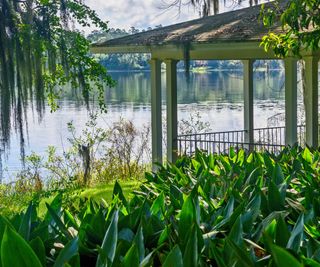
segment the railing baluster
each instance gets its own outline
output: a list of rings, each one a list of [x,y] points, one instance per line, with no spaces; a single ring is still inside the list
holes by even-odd
[[[245,130],[235,131],[231,131],[207,133],[195,134],[179,135],[177,139],[177,143],[179,150],[179,155],[186,154],[190,154],[194,153],[197,149],[207,151],[207,153],[225,153],[229,151],[231,147],[234,147],[235,151],[237,151],[242,148],[243,149],[249,145],[254,149],[258,151],[267,150],[271,152],[276,153],[280,151],[284,146],[284,144],[282,144],[284,135],[284,127],[271,127],[267,128],[260,128],[254,129],[254,139],[259,138],[251,144],[245,143],[244,138]],[[299,135],[298,138],[300,144],[304,143],[303,142],[304,136],[304,126],[299,125],[297,131]]]

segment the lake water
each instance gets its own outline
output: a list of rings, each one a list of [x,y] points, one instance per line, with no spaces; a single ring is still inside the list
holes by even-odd
[[[189,83],[187,83],[184,72],[178,72],[178,119],[188,119],[190,115],[198,111],[203,121],[210,123],[210,128],[214,131],[243,129],[243,96],[242,71],[213,71],[208,73],[191,73]],[[112,77],[118,82],[116,88],[106,89],[106,99],[108,107],[108,113],[100,116],[98,120],[100,126],[104,127],[110,125],[121,117],[132,120],[137,127],[150,123],[151,119],[150,102],[150,72],[111,72]],[[60,103],[61,108],[55,113],[46,112],[40,125],[36,117],[32,119],[32,110],[29,111],[29,138],[25,153],[28,154],[32,151],[44,156],[48,145],[55,145],[60,151],[69,146],[67,139],[68,135],[67,123],[73,121],[76,129],[80,131],[84,126],[88,118],[87,108],[72,100],[65,100]],[[284,112],[284,75],[283,70],[255,71],[254,92],[255,102],[254,100],[255,127],[263,127],[268,125],[268,118]],[[14,173],[21,169],[19,139],[14,135],[11,142],[11,149],[7,159],[3,163],[5,177],[12,177]],[[165,115],[165,91],[163,87],[163,115]],[[163,72],[162,80],[165,85],[165,76]]]

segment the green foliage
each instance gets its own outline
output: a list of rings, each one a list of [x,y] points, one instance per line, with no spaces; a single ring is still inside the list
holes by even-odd
[[[300,55],[302,50],[312,52],[318,50],[320,45],[320,23],[319,14],[320,0],[297,0],[283,1],[277,0],[272,8],[265,9],[264,6],[261,11],[263,18],[264,26],[269,27],[280,24],[285,32],[280,34],[270,31],[269,34],[263,37],[262,44],[267,51],[271,47],[276,54],[277,55],[283,57],[287,56],[291,54]]]
[[[41,118],[45,108],[45,97],[53,112],[59,107],[58,102],[64,89],[71,87],[76,95],[81,95],[88,105],[89,97],[93,87],[97,88],[100,107],[105,110],[103,85],[113,86],[113,81],[104,68],[89,53],[89,42],[80,32],[73,30],[72,24],[77,23],[84,27],[92,24],[107,31],[107,24],[99,19],[96,13],[81,1],[75,0],[28,0],[24,1],[14,0],[2,0],[0,6],[0,74],[1,102],[0,108],[1,130],[1,142],[5,149],[9,145],[12,124],[19,133],[22,149],[24,144],[24,121],[27,117],[27,109],[29,104],[35,102],[35,109]]]
[[[192,157],[182,157],[173,165],[163,166],[157,173],[146,173],[146,180],[129,200],[123,195],[120,185],[116,182],[112,199],[108,204],[104,201],[81,200],[62,209],[59,197],[47,206],[47,214],[42,218],[37,215],[37,204],[30,205],[24,213],[8,221],[0,216],[0,229],[1,249],[6,251],[7,255],[1,254],[2,266],[13,255],[14,251],[7,249],[9,238],[14,238],[16,250],[35,251],[24,258],[15,260],[32,261],[43,264],[43,251],[46,251],[46,266],[61,266],[67,264],[74,266],[149,266],[320,266],[319,214],[320,195],[319,190],[320,152],[299,148],[285,149],[278,155],[254,152],[248,155],[243,151],[235,153],[232,149],[228,155],[207,155],[199,151]]]

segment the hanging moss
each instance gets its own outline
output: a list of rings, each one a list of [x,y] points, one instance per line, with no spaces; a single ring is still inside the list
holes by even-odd
[[[24,156],[25,133],[27,133],[27,112],[28,104],[35,108],[40,121],[45,110],[45,99],[47,98],[52,110],[58,108],[58,100],[64,88],[71,86],[74,91],[80,90],[85,102],[89,104],[91,85],[98,87],[99,95],[103,94],[103,84],[112,85],[112,80],[104,68],[99,65],[89,54],[89,42],[78,32],[74,32],[69,29],[70,22],[76,22],[83,26],[88,26],[90,22],[106,30],[106,24],[102,22],[92,10],[79,0],[22,0],[0,0],[0,119],[1,123],[0,130],[0,138],[1,142],[0,153],[9,147],[11,134],[13,130],[20,135],[21,155]],[[101,108],[105,108],[102,97],[99,103]]]

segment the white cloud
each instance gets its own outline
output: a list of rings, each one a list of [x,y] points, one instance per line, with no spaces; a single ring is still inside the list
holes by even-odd
[[[96,11],[103,20],[109,21],[109,28],[115,28],[128,29],[132,26],[141,29],[149,27],[153,27],[162,23],[163,26],[172,24],[183,21],[184,21],[199,17],[193,9],[186,6],[181,10],[180,15],[177,9],[165,10],[161,8],[161,0],[91,0],[87,0],[86,4]],[[91,30],[93,29],[87,29],[86,31]]]
[[[199,17],[198,12],[193,9],[190,5],[182,4],[180,13],[176,7],[169,10],[165,10],[162,8],[165,3],[173,2],[175,0],[86,0],[86,4],[88,5],[97,12],[100,18],[109,22],[109,28],[118,28],[127,30],[132,26],[133,26],[139,29],[145,29],[149,27],[153,27],[160,24],[164,26],[197,18]],[[224,12],[249,6],[249,1],[247,0],[236,1],[232,0],[226,1],[224,0],[220,0],[220,12]],[[93,30],[93,28],[85,29],[87,33]],[[182,0],[184,4],[190,0]],[[266,2],[269,0],[260,0],[260,2]]]

